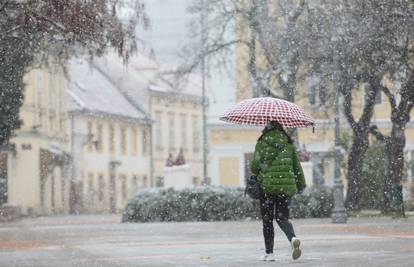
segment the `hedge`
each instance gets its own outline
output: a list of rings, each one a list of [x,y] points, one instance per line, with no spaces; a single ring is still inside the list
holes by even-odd
[[[237,220],[256,219],[260,218],[259,205],[258,201],[244,196],[244,188],[236,187],[210,187],[203,187],[191,188],[180,190],[175,190],[171,188],[156,188],[139,191],[128,203],[123,213],[122,222],[155,222],[174,221],[178,222],[183,221],[214,221]],[[301,195],[297,195],[292,199],[291,206],[291,216],[296,218],[311,217],[324,217],[329,216],[332,205],[332,194],[329,189],[322,187],[308,189]]]

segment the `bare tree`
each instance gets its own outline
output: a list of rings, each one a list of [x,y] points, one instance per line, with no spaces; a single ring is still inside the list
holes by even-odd
[[[383,77],[390,82],[381,82],[381,88],[389,101],[391,109],[390,119],[392,124],[391,132],[388,135],[382,134],[374,124],[371,128],[371,133],[379,140],[385,144],[387,149],[387,173],[383,188],[383,211],[388,212],[392,211],[403,215],[404,213],[402,198],[402,182],[404,166],[404,150],[406,143],[405,129],[407,124],[410,120],[410,114],[414,106],[414,6],[414,2],[400,1],[386,1],[376,8],[383,12],[387,30],[384,34],[381,44],[381,49],[387,53],[387,76]]]
[[[348,156],[348,183],[347,204],[349,208],[358,210],[360,206],[360,183],[363,160],[369,144],[370,127],[377,98],[380,92],[384,91],[394,105],[391,120],[393,124],[393,156],[390,156],[390,175],[395,185],[401,181],[403,150],[405,143],[403,134],[413,104],[412,97],[411,63],[413,47],[411,42],[412,20],[412,2],[402,1],[371,0],[367,1],[335,1],[335,13],[331,1],[324,0],[304,1],[294,1],[282,0],[278,1],[262,0],[243,1],[231,0],[214,0],[207,10],[197,4],[194,12],[208,12],[209,19],[207,25],[210,34],[209,39],[200,53],[193,53],[194,57],[190,62],[196,62],[199,57],[218,55],[219,61],[226,58],[234,45],[245,47],[247,53],[246,68],[251,80],[254,96],[271,95],[275,96],[280,89],[284,98],[294,102],[299,82],[311,77],[317,78],[321,98],[329,98],[334,93],[332,89],[339,90],[343,97],[343,107],[344,115],[352,130],[352,143]],[[386,90],[384,79],[389,76],[393,77],[404,72],[405,81],[400,90],[401,98],[397,104],[396,97]],[[364,98],[362,107],[357,112],[353,109],[358,91]],[[332,72],[335,67],[338,71],[337,89],[332,86]],[[329,105],[330,101],[324,101],[325,105]],[[227,34],[233,30],[236,34]]]
[[[199,64],[200,58],[208,56],[213,63],[219,65],[225,65],[229,58],[234,55],[234,48],[239,57],[245,56],[244,67],[250,77],[250,84],[253,91],[253,96],[277,96],[282,97],[290,101],[294,101],[296,85],[299,78],[298,74],[301,63],[300,58],[303,44],[300,39],[305,27],[304,19],[300,19],[304,14],[305,1],[284,0],[280,1],[258,0],[251,1],[235,0],[214,0],[208,2],[208,6],[202,6],[198,0],[189,10],[198,16],[203,12],[207,13],[207,21],[206,25],[209,37],[206,43],[201,44],[196,42],[188,46],[185,54],[187,64],[184,69],[190,70]],[[201,32],[197,23],[193,23],[193,40],[200,40],[199,36]],[[187,57],[192,54],[191,58]]]

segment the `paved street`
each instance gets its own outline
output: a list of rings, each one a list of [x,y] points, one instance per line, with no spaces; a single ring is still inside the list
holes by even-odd
[[[329,219],[316,219],[294,220],[297,234],[302,240],[303,257],[294,263],[290,258],[290,246],[279,229],[276,233],[276,253],[278,260],[274,262],[260,262],[256,259],[264,253],[260,222],[256,221],[245,222],[173,223],[120,224],[120,216],[110,215],[91,215],[89,216],[70,216],[31,218],[14,223],[0,224],[0,266],[80,266],[222,266],[347,266],[414,266],[414,216],[407,219],[394,220],[387,218],[352,218],[347,225],[332,225]]]

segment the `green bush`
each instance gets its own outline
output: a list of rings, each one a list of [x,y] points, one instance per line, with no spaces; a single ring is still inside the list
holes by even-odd
[[[174,221],[218,221],[231,220],[254,219],[260,218],[259,202],[244,196],[244,188],[228,187],[201,187],[199,188],[190,188],[181,190],[167,189],[151,189],[140,191],[128,203],[123,213],[122,222],[151,222]],[[303,195],[296,195],[292,200],[291,209],[291,213],[293,217],[321,217],[329,215],[332,201],[330,192],[324,188],[307,190]]]
[[[290,206],[291,216],[295,218],[316,218],[329,217],[333,206],[333,196],[332,191],[330,188],[323,186],[315,186],[308,189],[302,194],[293,196]]]
[[[383,187],[384,181],[386,177],[386,168],[387,164],[385,146],[379,143],[373,142],[368,149],[365,156],[363,163],[362,173],[360,185],[360,192],[364,192],[360,196],[360,204],[362,209],[381,209],[383,204]]]

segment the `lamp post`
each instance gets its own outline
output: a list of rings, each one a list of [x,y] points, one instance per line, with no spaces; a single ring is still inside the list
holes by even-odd
[[[336,26],[336,19],[337,21],[336,12],[337,4],[332,3],[332,23],[331,27],[332,33],[332,51],[333,71],[332,75],[334,94],[334,122],[335,126],[334,131],[335,131],[334,142],[334,184],[333,188],[334,206],[331,215],[332,223],[347,223],[347,213],[344,204],[344,188],[341,176],[341,168],[340,163],[341,159],[340,136],[340,128],[339,91],[339,67],[338,63],[337,54],[338,34]]]
[[[207,109],[206,96],[206,75],[205,44],[207,40],[206,16],[207,5],[208,1],[202,0],[201,23],[201,44],[202,54],[201,63],[202,87],[202,146],[203,168],[203,178],[202,180],[204,185],[208,185],[207,168],[207,157],[208,151],[207,144],[208,146],[207,137],[207,114],[206,107]]]

